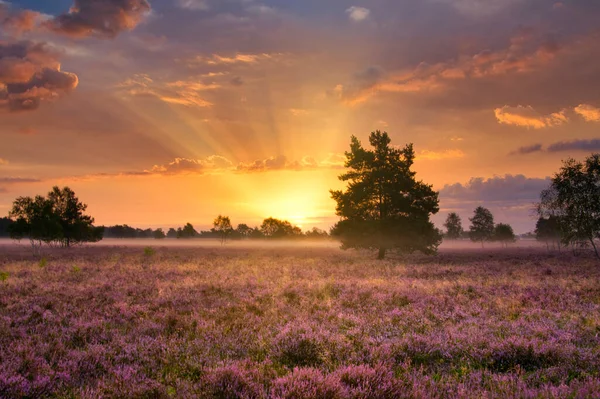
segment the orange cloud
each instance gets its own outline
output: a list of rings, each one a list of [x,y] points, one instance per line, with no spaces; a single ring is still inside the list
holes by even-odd
[[[464,158],[465,154],[462,150],[454,149],[451,149],[443,151],[438,151],[422,150],[417,154],[416,159],[431,160],[436,160],[457,159]]]
[[[585,104],[581,104],[573,109],[574,111],[581,116],[588,122],[600,122],[600,108],[597,108],[590,105]]]
[[[567,123],[569,120],[565,114],[567,110],[565,110],[545,116],[538,113],[530,106],[519,106],[515,107],[505,106],[501,108],[497,108],[494,112],[497,120],[500,124],[504,124],[517,126],[536,129],[558,126]]]
[[[56,58],[56,54],[44,43],[35,43],[27,41],[0,43],[0,108],[6,108],[11,111],[33,110],[38,108],[43,101],[52,101],[61,95],[68,92],[77,87],[78,83],[78,78],[75,74],[61,71],[60,64]]]

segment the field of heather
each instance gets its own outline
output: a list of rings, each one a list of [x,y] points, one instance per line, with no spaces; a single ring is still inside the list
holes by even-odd
[[[153,248],[100,246],[49,251],[42,260],[32,258],[25,247],[0,246],[0,398],[343,398],[599,398],[600,390],[600,264],[591,257],[548,253],[541,248],[493,249],[443,249],[437,257],[392,257],[384,261],[373,260],[373,254],[340,250],[329,245],[193,247],[158,246]]]

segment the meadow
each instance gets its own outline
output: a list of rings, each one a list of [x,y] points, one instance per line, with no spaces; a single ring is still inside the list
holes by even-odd
[[[168,246],[155,243],[152,247],[107,245],[48,250],[43,259],[32,258],[25,247],[0,245],[0,398],[317,398],[334,399],[409,398],[600,398],[600,264],[590,256],[550,253],[542,248],[483,249],[443,248],[436,257],[412,256],[375,261],[373,253],[339,250],[333,245],[284,245]]]

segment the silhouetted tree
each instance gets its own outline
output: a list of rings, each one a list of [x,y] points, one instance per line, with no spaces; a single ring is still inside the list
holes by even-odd
[[[166,237],[166,236],[162,228],[157,228],[153,233],[153,237],[156,239],[165,239]]]
[[[196,230],[194,228],[192,224],[188,223],[182,228],[179,228],[177,232],[177,238],[192,238],[197,236],[198,234]]]
[[[313,227],[313,228],[305,233],[305,237],[312,239],[319,239],[328,238],[329,234],[324,230],[320,229],[316,227]]]
[[[430,216],[438,212],[439,204],[438,193],[433,190],[431,186],[415,179],[416,172],[411,170],[415,156],[412,143],[401,149],[390,145],[391,141],[387,133],[377,131],[370,134],[369,141],[374,150],[366,150],[355,136],[351,138],[350,152],[346,152],[346,168],[351,169],[340,176],[340,180],[348,182],[346,191],[331,191],[332,198],[337,202],[336,212],[341,219],[332,230],[332,234],[342,239],[342,248],[360,248],[379,249],[378,258],[383,259],[388,249],[397,249],[403,252],[421,251],[428,254],[435,253],[441,241],[441,235],[430,220]]]
[[[473,217],[469,219],[471,223],[469,234],[471,240],[475,242],[481,242],[482,248],[485,241],[490,241],[493,239],[495,226],[494,223],[494,219],[492,213],[486,208],[480,206],[475,209]]]
[[[223,245],[231,234],[232,234],[233,230],[231,222],[229,217],[220,215],[213,221],[213,229],[219,236]]]
[[[266,218],[261,225],[261,231],[264,237],[269,238],[277,239],[286,238],[291,238],[301,236],[302,232],[299,227],[294,226],[288,221],[283,221],[278,219],[272,218]]]
[[[175,228],[170,228],[167,233],[167,238],[177,238],[177,230],[173,229]]]
[[[9,229],[10,224],[12,224],[12,220],[9,218],[0,218],[0,237],[8,237],[10,236]]]
[[[508,247],[508,243],[513,243],[517,240],[513,230],[512,226],[505,224],[500,223],[495,226],[494,231],[494,235],[493,240],[500,242],[503,246]]]
[[[35,253],[39,253],[42,243],[55,243],[65,247],[85,242],[95,242],[102,239],[104,228],[93,226],[94,219],[90,216],[84,214],[87,206],[79,201],[72,190],[67,187],[61,189],[55,186],[47,197],[40,196],[32,197],[20,197],[15,200],[9,216],[13,221],[9,228],[10,236],[15,239],[29,238]]]
[[[446,228],[446,238],[453,240],[459,239],[463,235],[463,231],[462,222],[460,217],[457,213],[453,212],[448,214],[444,227]]]
[[[595,239],[600,238],[600,154],[591,154],[583,163],[569,158],[552,179],[550,190],[541,194],[552,197],[552,201],[546,201],[552,205],[546,207],[551,209],[560,222],[562,239],[564,245],[581,246],[589,243],[593,249],[596,256],[600,257]]]
[[[236,229],[235,231],[239,238],[244,239],[250,238],[254,230],[247,225],[245,224],[239,224]]]
[[[550,216],[546,218],[540,217],[536,224],[535,234],[535,238],[539,241],[545,242],[549,250],[550,248],[550,244],[552,244],[552,248],[556,247],[560,250],[562,245],[561,241],[562,237],[562,231],[560,219],[556,216]]]

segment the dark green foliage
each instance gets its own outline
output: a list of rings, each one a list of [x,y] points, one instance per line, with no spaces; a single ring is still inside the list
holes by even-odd
[[[562,232],[561,223],[559,218],[555,216],[549,216],[548,218],[540,217],[536,223],[535,236],[537,240],[545,242],[549,249],[551,244],[553,248],[556,247],[560,249],[561,245]]]
[[[156,239],[165,239],[166,237],[166,236],[162,228],[159,228],[153,232],[153,237]]]
[[[513,230],[512,226],[505,224],[500,223],[495,226],[494,231],[494,240],[499,242],[506,246],[510,243],[516,242],[516,237]]]
[[[475,242],[481,242],[482,246],[485,241],[491,241],[493,238],[495,228],[493,214],[486,208],[480,206],[475,209],[473,217],[469,219],[471,223],[469,234],[470,239]]]
[[[446,228],[446,234],[445,236],[447,239],[454,240],[461,238],[463,231],[462,222],[460,217],[457,213],[453,212],[448,214],[444,227]]]
[[[278,219],[272,218],[267,218],[262,222],[260,229],[261,232],[265,238],[277,239],[298,237],[302,235],[301,229],[297,227],[292,225],[289,221],[283,221]]]
[[[390,145],[391,141],[387,133],[377,131],[370,134],[369,141],[374,150],[364,149],[357,137],[352,136],[350,152],[346,152],[346,167],[350,170],[340,176],[340,180],[348,183],[346,191],[331,191],[332,197],[337,203],[336,212],[342,219],[332,228],[332,235],[338,236],[342,240],[343,248],[356,248],[379,249],[379,259],[384,258],[387,250],[394,249],[407,253],[418,251],[428,254],[435,253],[441,241],[441,235],[430,220],[430,216],[438,212],[439,208],[438,192],[433,191],[431,186],[415,179],[416,172],[411,170],[415,156],[412,143],[401,149]]]
[[[54,243],[65,247],[86,242],[95,242],[101,240],[103,235],[103,227],[93,227],[94,218],[84,214],[87,206],[79,201],[72,190],[67,187],[61,189],[55,186],[47,197],[40,196],[32,197],[20,197],[15,200],[8,216],[14,221],[9,227],[10,238],[17,239],[28,238],[31,242],[34,252],[37,253],[43,243],[49,244]]]
[[[600,154],[592,154],[583,162],[570,159],[564,162],[560,170],[552,179],[550,188],[542,193],[540,202],[537,207],[538,215],[543,218],[554,218],[552,225],[547,226],[541,225],[544,229],[540,232],[542,236],[555,235],[559,230],[562,244],[577,247],[582,247],[588,244],[593,248],[598,259],[600,256],[595,240],[600,238]]]
[[[182,228],[177,229],[177,238],[193,238],[199,235],[197,232],[194,228],[192,224],[188,223]]]
[[[0,237],[9,237],[10,235],[8,228],[9,229],[10,224],[12,224],[12,220],[9,218],[0,218]]]

